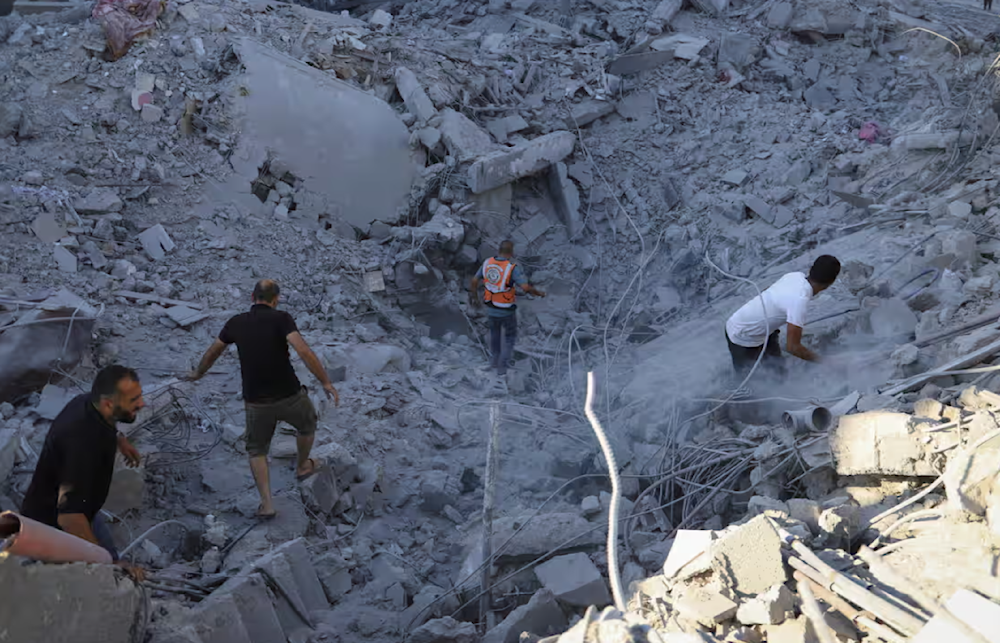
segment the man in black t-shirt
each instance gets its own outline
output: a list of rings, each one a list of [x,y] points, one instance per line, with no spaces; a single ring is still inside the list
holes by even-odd
[[[277,309],[280,293],[279,285],[272,280],[262,280],[253,288],[251,309],[230,319],[202,358],[198,367],[186,378],[194,382],[203,377],[230,344],[236,344],[240,361],[246,417],[246,446],[251,469],[261,498],[257,516],[267,519],[275,515],[271,494],[267,458],[272,438],[278,421],[285,421],[297,430],[297,457],[296,478],[301,481],[315,473],[317,464],[310,456],[317,422],[316,411],[304,388],[299,381],[290,362],[288,346],[292,346],[335,404],[339,405],[339,397],[322,364],[301,336],[291,315]]]
[[[101,370],[93,382],[90,394],[82,394],[70,401],[54,420],[47,435],[29,487],[22,503],[21,513],[26,517],[59,529],[105,548],[116,562],[118,557],[111,535],[99,512],[106,501],[114,471],[116,453],[120,451],[129,466],[136,467],[140,461],[139,453],[126,437],[117,431],[116,422],[131,424],[144,404],[141,385],[134,370],[118,365],[111,365]]]

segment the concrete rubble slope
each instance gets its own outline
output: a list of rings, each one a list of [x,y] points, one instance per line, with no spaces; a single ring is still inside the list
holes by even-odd
[[[125,431],[143,455],[142,467],[116,466],[105,517],[120,550],[149,573],[140,592],[112,568],[0,563],[25,588],[0,604],[18,640],[81,640],[81,630],[112,640],[175,643],[341,641],[461,643],[480,641],[805,641],[826,631],[838,641],[971,640],[1000,604],[995,550],[1000,532],[1000,483],[996,478],[1000,252],[997,116],[992,69],[1000,23],[977,3],[680,0],[600,2],[413,0],[399,3],[167,2],[154,27],[116,61],[106,56],[107,37],[88,6],[20,0],[0,27],[0,510],[18,509],[53,418],[108,363],[137,367],[148,407]],[[297,355],[291,359],[317,410],[316,476],[295,480],[296,435],[279,424],[269,452],[277,518],[257,521],[259,499],[247,464],[239,365],[232,349],[196,385],[180,381],[262,277],[281,283],[282,303],[340,391],[340,406],[326,399]],[[727,316],[787,272],[806,271],[819,254],[835,254],[844,266],[836,284],[810,301],[803,342],[823,358],[808,365],[786,354],[784,379],[758,368],[748,380],[733,375],[723,332]],[[469,278],[506,238],[528,280],[548,296],[517,295],[517,344],[505,378],[489,370],[488,314],[468,300]],[[608,462],[583,411],[587,370],[595,372],[595,406],[621,474],[619,514],[612,517]],[[828,406],[832,425],[823,431],[782,422],[783,413]],[[76,622],[49,616],[51,606],[82,606]],[[607,552],[608,520],[617,520],[616,567]]]

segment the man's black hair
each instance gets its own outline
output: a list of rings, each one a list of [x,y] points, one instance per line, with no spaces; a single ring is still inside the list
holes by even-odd
[[[512,240],[505,240],[500,243],[499,249],[499,253],[502,255],[509,255],[513,254],[514,244]]]
[[[252,295],[253,301],[266,302],[270,303],[276,300],[280,293],[280,289],[276,281],[265,279],[258,282],[255,286]]]
[[[808,278],[815,283],[825,286],[832,285],[838,276],[841,269],[841,265],[838,259],[831,255],[822,255],[816,259],[809,272]]]
[[[105,367],[99,371],[92,384],[91,391],[91,399],[94,404],[98,404],[103,398],[114,396],[118,391],[118,383],[124,379],[128,379],[132,381],[139,382],[139,378],[135,370],[119,364],[114,364]]]

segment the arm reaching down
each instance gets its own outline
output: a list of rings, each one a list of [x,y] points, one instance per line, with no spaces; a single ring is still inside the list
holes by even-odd
[[[546,293],[536,288],[532,285],[526,283],[521,286],[522,290],[527,293],[540,297],[544,298],[546,295]]]
[[[334,388],[324,367],[318,358],[305,341],[299,332],[295,331],[287,335],[287,340],[302,359],[310,371],[321,384],[328,397],[334,400],[335,406],[339,406],[339,395],[336,389]]]
[[[819,356],[814,352],[802,345],[801,341],[802,339],[803,327],[789,323],[787,326],[787,335],[786,350],[791,354],[801,359],[812,362],[819,361]]]
[[[192,381],[196,381],[202,378],[211,368],[226,349],[228,345],[217,338],[203,356],[197,368],[188,375],[186,379]]]

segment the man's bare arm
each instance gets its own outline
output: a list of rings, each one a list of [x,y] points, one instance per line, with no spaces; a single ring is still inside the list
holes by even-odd
[[[339,405],[339,395],[333,386],[323,365],[298,331],[288,334],[286,339],[299,355],[310,371],[319,382],[328,395],[334,399],[336,404]]]
[[[217,338],[204,354],[198,366],[188,377],[188,379],[194,381],[199,379],[205,375],[211,368],[217,360],[229,346]]]
[[[803,360],[814,362],[819,360],[819,356],[814,352],[802,345],[801,341],[803,331],[802,327],[789,323],[787,326],[787,335],[786,350],[791,354]]]
[[[530,284],[525,284],[521,286],[521,287],[524,292],[540,297],[545,297],[547,294]]]

